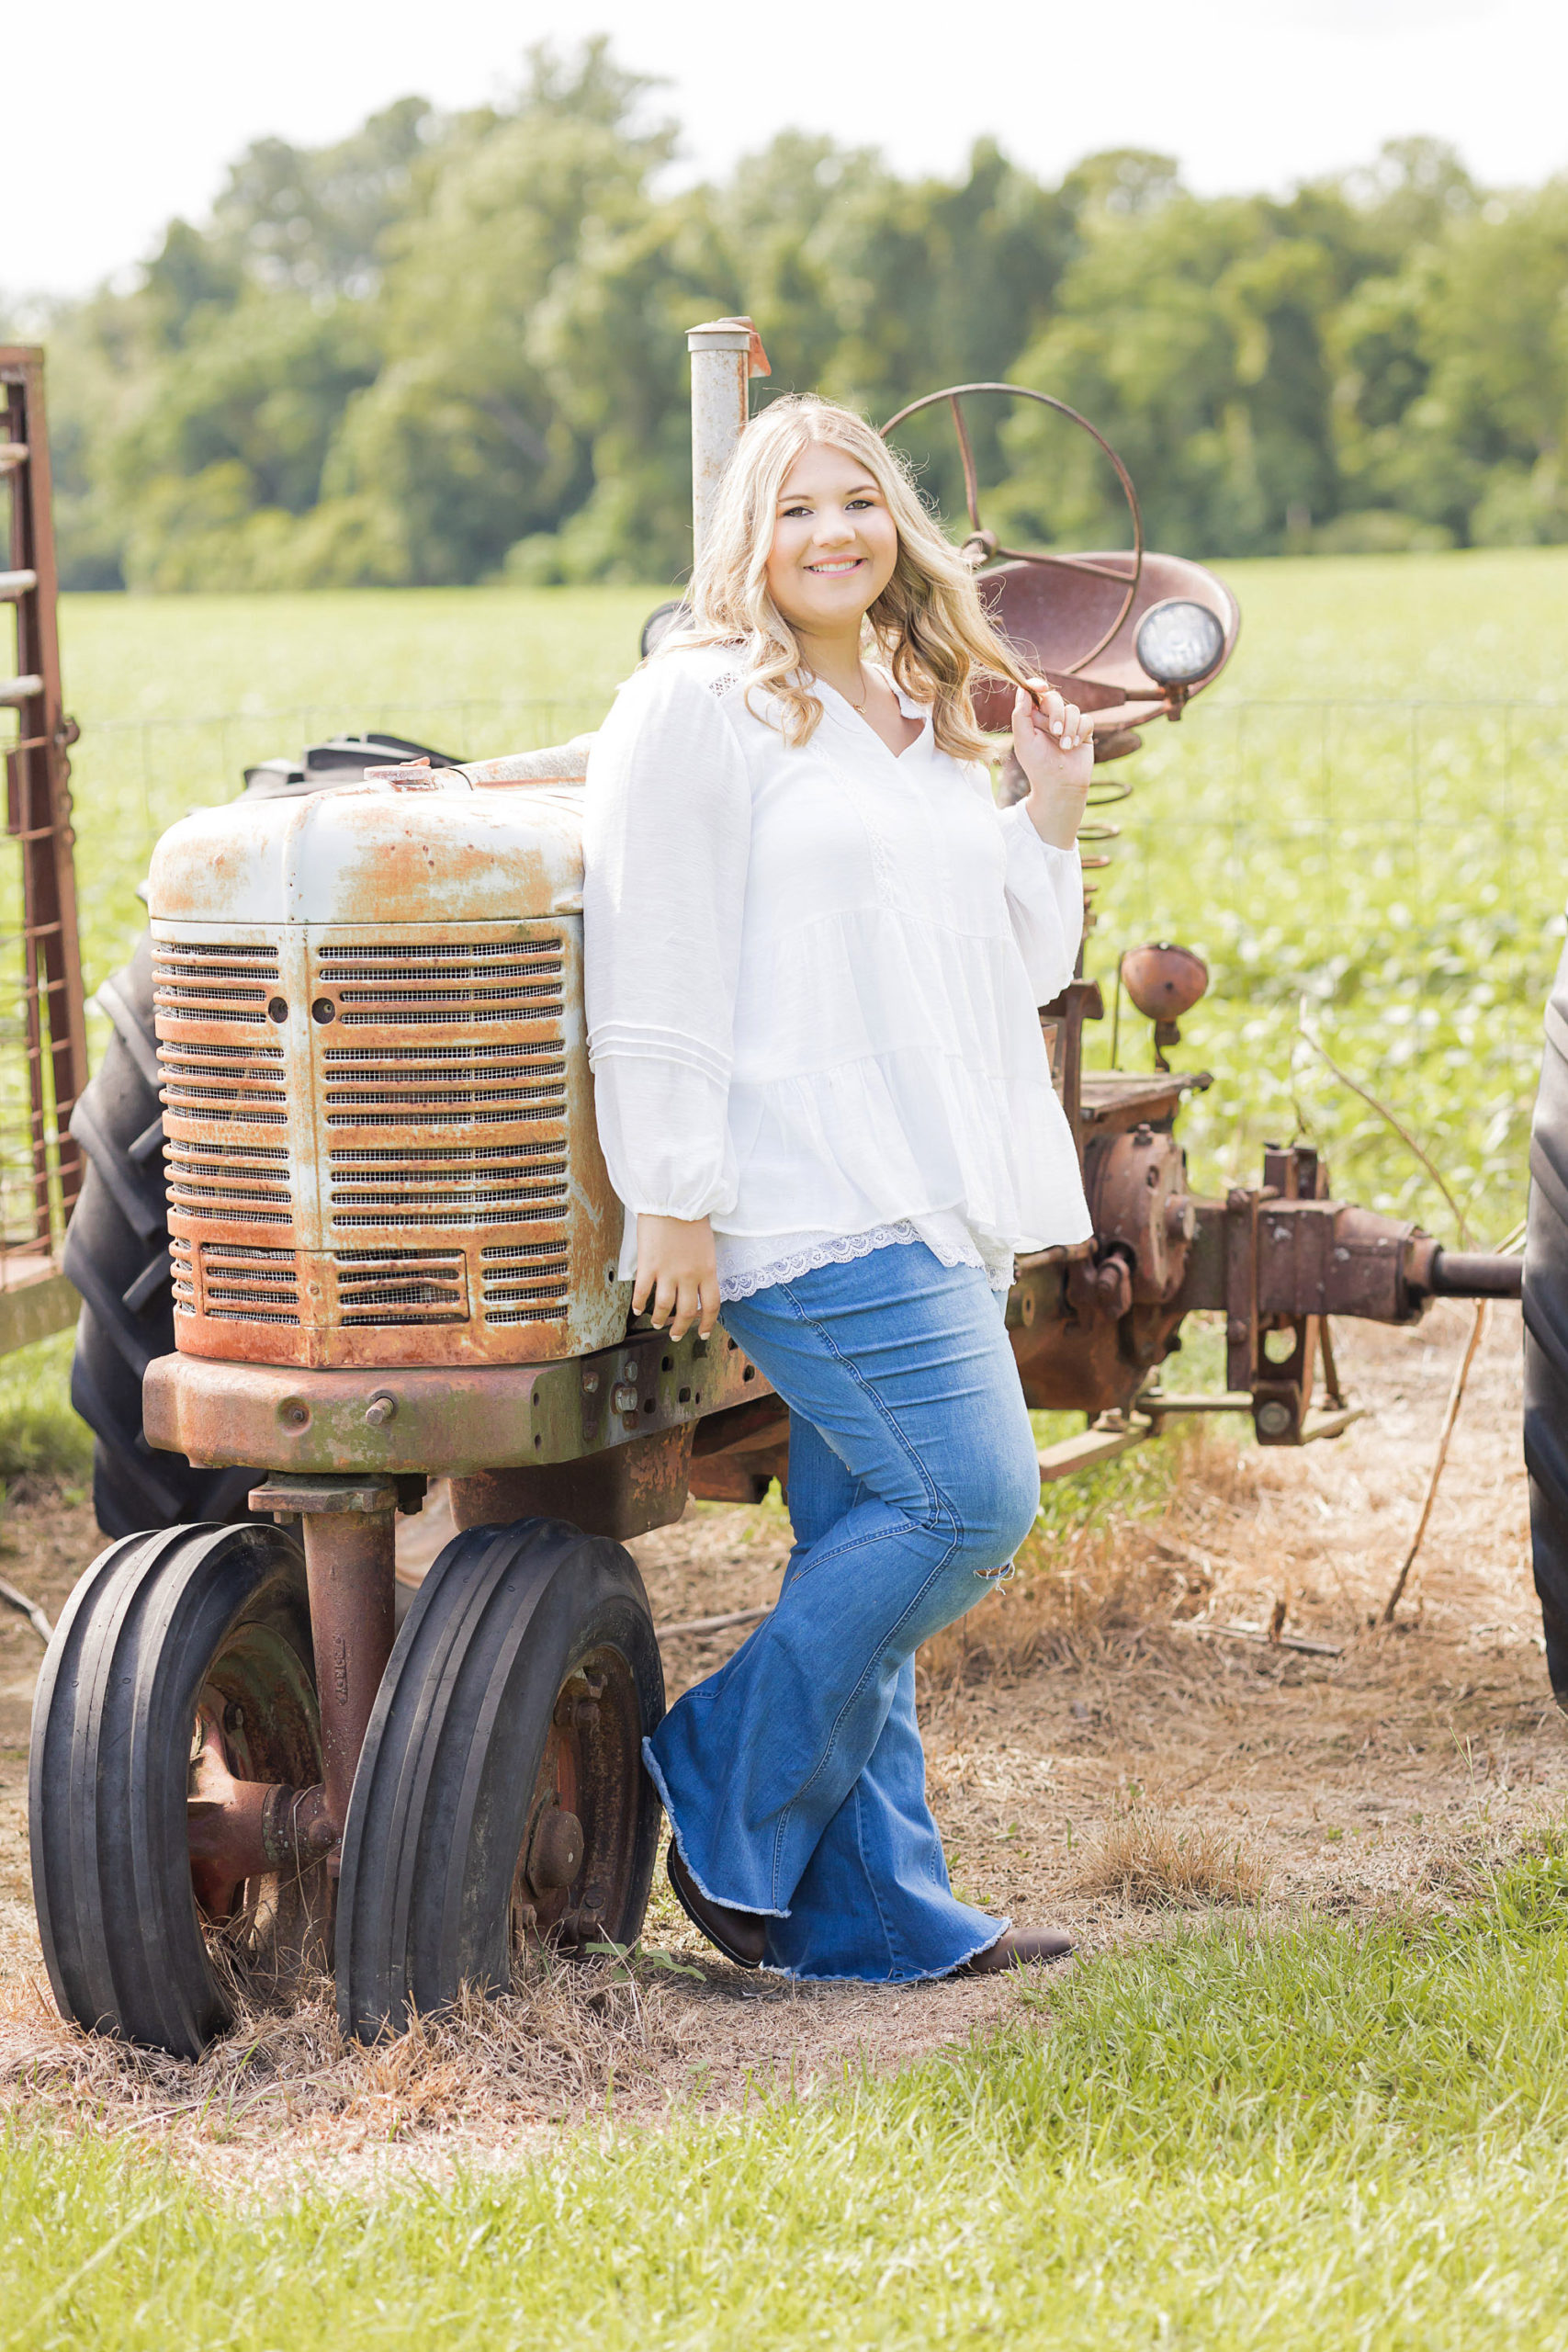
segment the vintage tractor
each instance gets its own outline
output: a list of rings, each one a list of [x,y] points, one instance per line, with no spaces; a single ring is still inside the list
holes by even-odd
[[[139,1163],[140,1228],[93,1292],[92,1231],[80,1224],[75,1276],[94,1315],[166,1310],[175,1341],[145,1366],[146,1531],[120,1533],[75,1589],[49,1648],[36,1706],[29,1787],[35,1897],[60,2009],[86,2027],[193,2054],[231,2016],[236,1983],[282,1983],[303,1958],[331,1954],[345,2030],[367,2038],[451,2002],[464,1984],[504,1989],[518,1954],[545,1940],[568,1952],[636,1940],[655,1860],[659,1810],[638,1749],[664,1705],[659,1649],[627,1538],[676,1519],[689,1495],[755,1502],[787,1469],[788,1414],[732,1340],[671,1339],[632,1319],[616,1265],[621,1217],[597,1145],[581,1000],[581,745],[462,765],[360,739],[175,826],[154,854],[147,959],[163,1122]],[[1048,1476],[1122,1449],[1185,1409],[1247,1410],[1263,1444],[1291,1444],[1344,1425],[1325,1337],[1333,1315],[1413,1321],[1434,1295],[1518,1295],[1518,1261],[1449,1255],[1415,1227],[1335,1201],[1310,1149],[1270,1150],[1258,1187],[1194,1198],[1174,1127],[1188,1076],[1084,1074],[1082,1024],[1102,1011],[1096,983],[1077,978],[1043,1015],[1095,1216],[1093,1243],[1021,1261],[1007,1314],[1029,1402],[1084,1409],[1091,1426],[1042,1458]],[[1011,637],[1094,714],[1099,749],[1112,757],[1216,675],[1236,636],[1235,604],[1201,566],[1144,552],[1134,501],[1133,549],[1080,558],[1010,555],[983,532],[965,440],[973,555]],[[692,332],[697,532],[746,415],[748,375],[764,366],[748,322],[720,321]],[[443,1478],[457,1528],[395,1633],[394,1527]],[[1168,1047],[1205,977],[1186,951],[1156,944],[1126,960],[1124,983]],[[1219,1399],[1172,1395],[1156,1374],[1194,1310],[1224,1315],[1229,1385]],[[131,983],[109,1005],[127,1062],[152,1084],[146,1011]],[[160,1307],[153,1146],[163,1142],[172,1295]],[[186,1497],[201,1523],[164,1524]]]

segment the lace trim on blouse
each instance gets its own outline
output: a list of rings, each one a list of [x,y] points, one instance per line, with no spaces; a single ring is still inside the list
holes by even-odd
[[[826,1265],[848,1263],[886,1247],[913,1244],[923,1238],[943,1265],[969,1264],[983,1272],[988,1272],[978,1250],[944,1246],[929,1236],[922,1237],[909,1221],[900,1221],[858,1233],[823,1240],[766,1264],[721,1276],[720,1296],[723,1301],[748,1299],[759,1290],[795,1279]]]

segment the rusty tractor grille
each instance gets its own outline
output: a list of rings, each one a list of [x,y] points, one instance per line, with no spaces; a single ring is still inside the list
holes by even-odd
[[[358,1224],[442,1224],[468,1227],[562,1216],[566,1200],[567,1160],[558,1146],[554,1157],[542,1157],[541,1148],[525,1145],[471,1150],[335,1149],[331,1155],[331,1216],[333,1227]]]
[[[283,1048],[269,1045],[232,1046],[164,1039],[158,1040],[165,1106],[173,1115],[195,1119],[206,1117],[258,1125],[287,1125],[287,1085]]]
[[[565,1055],[558,1035],[503,1046],[429,1048],[328,1047],[324,1053],[328,1126],[509,1125],[518,1121],[558,1120],[565,1114]]]
[[[299,1281],[293,1250],[204,1240],[200,1247],[201,1309],[212,1320],[298,1327],[300,1319]]]
[[[541,1241],[486,1246],[481,1251],[481,1290],[483,1315],[487,1326],[559,1321],[565,1313],[569,1296],[569,1261],[565,1242]]]
[[[189,1217],[289,1225],[292,1221],[292,1196],[287,1151],[283,1148],[213,1143],[182,1139],[164,1144],[169,1204]]]
[[[341,1324],[374,1327],[461,1323],[468,1319],[467,1261],[463,1250],[419,1250],[391,1248],[340,1251],[333,1257]]]
[[[273,946],[155,942],[153,953],[154,1011],[167,1019],[263,1026],[268,1020],[267,1007],[279,984],[280,971],[277,951]]]
[[[337,1017],[345,1026],[491,1023],[548,1019],[563,1012],[563,941],[547,937],[521,943],[448,943],[325,946],[318,950],[318,980],[336,990]]]
[[[203,992],[162,998],[157,1008],[179,1346],[199,1355],[345,1369],[528,1362],[608,1344],[624,1328],[625,1302],[612,1266],[621,1219],[595,1148],[581,1001],[581,942],[570,923],[542,921],[536,938],[503,936],[502,923],[403,941],[308,926],[254,949],[158,944],[162,988]],[[265,1027],[227,1025],[231,1013],[261,1012]],[[254,992],[231,1007],[219,989]]]

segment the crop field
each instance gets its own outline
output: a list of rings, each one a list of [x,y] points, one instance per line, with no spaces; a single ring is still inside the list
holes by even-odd
[[[1263,1451],[1227,1424],[1190,1427],[1048,1496],[1018,1577],[919,1656],[930,1791],[960,1894],[998,1913],[1069,1926],[1081,1955],[1069,1968],[891,1991],[743,1976],[699,1941],[660,1883],[637,1951],[521,1972],[511,1995],[369,2052],[339,2041],[329,1984],[282,2011],[254,2008],[195,2066],[63,2030],[43,1987],[26,1870],[23,1740],[39,1645],[23,1620],[0,1614],[0,2350],[510,2346],[784,2347],[1177,2346],[1187,2352],[1568,2351],[1568,2266],[1556,2217],[1567,2122],[1568,1742],[1545,1685],[1518,1447],[1519,1311],[1492,1308],[1426,1544],[1394,1629],[1376,1623],[1420,1506],[1472,1309],[1443,1302],[1417,1329],[1337,1327],[1342,1372],[1365,1416],[1337,1443]],[[1264,1137],[1303,1133],[1327,1147],[1339,1191],[1492,1242],[1522,1215],[1541,1017],[1568,899],[1567,551],[1224,566],[1245,611],[1243,641],[1223,684],[1116,769],[1088,959],[1107,997],[1090,1062],[1110,1060],[1116,950],[1157,935],[1202,951],[1214,980],[1172,1060],[1214,1075],[1182,1119],[1199,1188],[1253,1174]],[[385,726],[467,757],[558,739],[598,721],[658,589],[67,601],[63,621],[89,982],[124,959],[144,918],[134,890],[163,826],[239,788],[241,766],[334,729]],[[0,1569],[57,1613],[96,1537],[58,1340],[0,1370]],[[636,1544],[673,1694],[717,1667],[744,1633],[681,1628],[772,1600],[789,1538],[777,1501],[752,1511],[705,1504]],[[1182,1385],[1219,1384],[1215,1332],[1195,1330]],[[1148,1067],[1147,1028],[1122,1002],[1120,1061]],[[1375,1096],[1435,1163],[1445,1192],[1364,1094]]]
[[[1090,1064],[1110,1060],[1117,953],[1143,937],[1179,937],[1210,960],[1213,991],[1190,1022],[1178,1063],[1214,1074],[1184,1122],[1200,1185],[1252,1175],[1265,1136],[1308,1134],[1328,1148],[1338,1183],[1452,1238],[1461,1215],[1478,1240],[1501,1238],[1521,1213],[1541,1005],[1561,947],[1568,888],[1568,697],[1560,652],[1568,637],[1568,555],[1540,551],[1229,565],[1245,619],[1240,647],[1224,678],[1177,727],[1155,726],[1134,758],[1101,771],[1106,793],[1133,792],[1094,812],[1120,836],[1089,848],[1106,856],[1086,967],[1103,983],[1109,1018],[1090,1037]],[[68,598],[62,622],[68,698],[85,730],[74,758],[86,963],[95,984],[128,952],[142,916],[133,894],[158,833],[186,809],[237,791],[243,766],[333,730],[381,726],[468,758],[552,741],[595,724],[637,655],[637,630],[661,591],[491,589],[246,598]],[[1309,1035],[1416,1134],[1442,1171],[1451,1204],[1375,1112],[1333,1076]],[[1117,1044],[1123,1067],[1147,1066],[1147,1030],[1123,1005]]]

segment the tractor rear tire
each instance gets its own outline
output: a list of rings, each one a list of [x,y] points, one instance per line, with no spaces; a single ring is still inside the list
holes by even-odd
[[[231,2021],[240,1990],[268,1999],[290,1993],[301,1969],[325,1963],[329,1891],[325,1863],[227,1890],[219,1917],[198,1907],[186,1831],[192,1766],[203,1738],[220,1739],[225,1765],[234,1777],[311,1787],[322,1774],[303,1553],[290,1536],[268,1522],[241,1527],[183,1527],[127,1538],[106,1549],[73,1591],[47,1652],[35,1702],[29,1766],[29,1826],[34,1894],[46,1964],[61,2015],[84,2028],[193,2059]]]
[[[660,1830],[660,1802],[641,1761],[641,1744],[664,1713],[662,1668],[646,1594],[634,1560],[621,1546],[554,1520],[468,1530],[445,1549],[418,1591],[392,1653],[358,1767],[344,1839],[336,1935],[339,2017],[344,2031],[367,2041],[454,2004],[467,1985],[491,1996],[509,1990],[514,1960],[547,1940],[557,1949],[635,1942],[645,1912]]]
[[[110,1538],[174,1523],[242,1519],[256,1476],[247,1467],[205,1470],[147,1445],[142,1428],[141,1377],[151,1358],[173,1351],[175,1341],[149,935],[143,938],[129,966],[103,987],[98,999],[115,1027],[101,1067],[84,1091],[70,1125],[87,1159],[82,1187],[67,1232],[62,1268],[83,1298],[73,1365],[71,1399],[94,1433],[94,1505],[100,1528]]]
[[[1529,1215],[1523,1287],[1524,1351],[1524,1453],[1529,1474],[1533,1568],[1541,1610],[1549,1677],[1559,1704],[1568,1713],[1568,956],[1564,952],[1548,1006],[1542,1069],[1531,1135]]]

